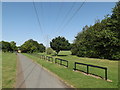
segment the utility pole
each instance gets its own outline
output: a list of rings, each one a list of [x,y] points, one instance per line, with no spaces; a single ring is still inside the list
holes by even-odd
[[[47,34],[46,39],[46,52],[47,54],[47,49],[49,46],[49,36]]]

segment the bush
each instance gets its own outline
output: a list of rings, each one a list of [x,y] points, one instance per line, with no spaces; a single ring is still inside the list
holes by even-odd
[[[47,48],[46,53],[49,54],[53,54],[53,52],[54,52],[52,48],[48,47],[50,48]]]

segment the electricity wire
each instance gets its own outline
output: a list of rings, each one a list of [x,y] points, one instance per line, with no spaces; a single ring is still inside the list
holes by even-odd
[[[74,17],[80,10],[85,3],[86,0],[83,1],[85,2],[82,2],[82,3],[79,7],[75,12],[64,25],[61,29],[60,27],[60,31],[57,32],[60,33],[70,22]]]

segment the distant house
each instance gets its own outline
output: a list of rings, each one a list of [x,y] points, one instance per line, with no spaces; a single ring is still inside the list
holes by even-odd
[[[18,53],[21,53],[21,50],[18,50]]]

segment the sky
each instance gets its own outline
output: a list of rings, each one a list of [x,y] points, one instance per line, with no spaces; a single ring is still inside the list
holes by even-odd
[[[7,41],[15,41],[17,45],[17,46],[21,45],[27,40],[32,39],[44,44],[45,46],[49,46],[49,42],[54,38],[58,36],[62,36],[66,38],[71,43],[73,42],[77,33],[82,31],[82,28],[86,25],[88,25],[89,26],[94,24],[96,19],[100,19],[100,20],[104,19],[104,16],[112,13],[112,9],[115,5],[115,2],[85,2],[84,5],[82,2],[33,2],[3,2],[2,5],[2,40]],[[83,4],[83,6],[76,12],[76,10]],[[35,8],[34,6],[35,4]]]

